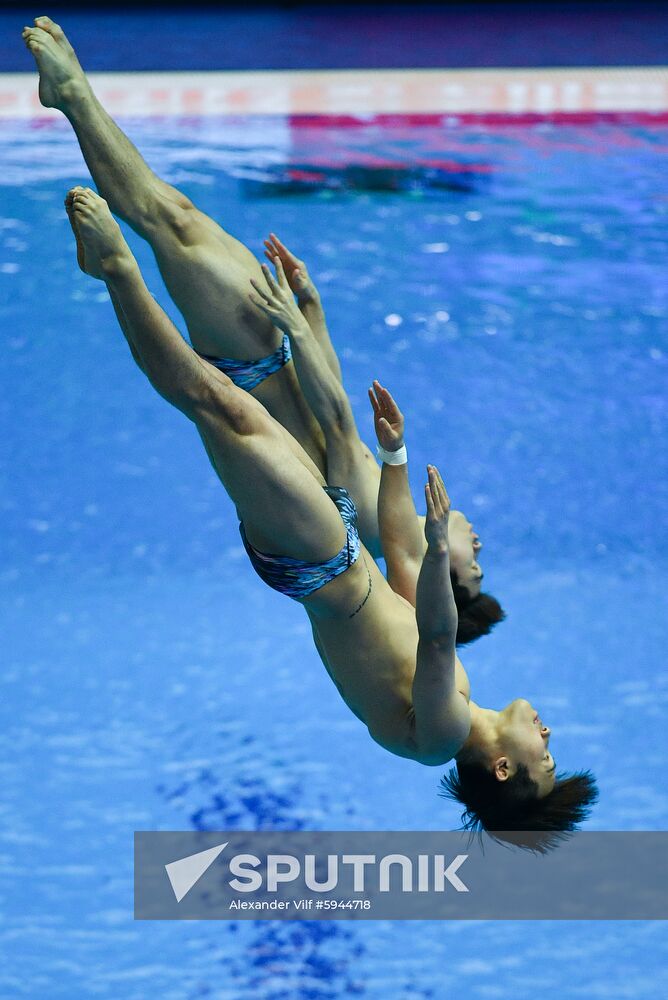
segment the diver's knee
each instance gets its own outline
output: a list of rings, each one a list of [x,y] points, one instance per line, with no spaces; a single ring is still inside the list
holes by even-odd
[[[247,436],[261,434],[265,435],[273,431],[271,419],[263,406],[248,393],[236,387],[232,381],[228,379],[226,384],[216,378],[216,382],[208,387],[206,398],[198,401],[199,412],[206,412],[211,419],[224,424],[227,429],[240,436]]]
[[[176,189],[170,189],[166,192],[162,189],[156,188],[145,201],[142,214],[142,224],[148,233],[152,233],[170,231],[179,243],[185,246],[197,243],[201,229],[200,214],[193,203]]]

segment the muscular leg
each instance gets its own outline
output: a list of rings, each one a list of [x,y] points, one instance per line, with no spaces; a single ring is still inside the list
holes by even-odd
[[[185,317],[192,343],[201,353],[245,359],[263,356],[277,348],[281,337],[268,319],[248,301],[249,279],[262,273],[252,253],[201,212],[183,194],[157,177],[98,102],[63,31],[48,18],[37,18],[35,28],[24,30],[24,37],[40,68],[40,97],[44,105],[58,107],[71,122],[96,185],[112,210],[150,242],[170,294]],[[376,507],[379,470],[367,447],[357,442],[354,456],[343,463],[326,457],[324,436],[302,393],[292,362],[251,391],[297,440],[330,483],[347,486],[358,499],[362,537],[376,554],[379,546]],[[355,468],[355,476],[343,478],[347,466]],[[324,326],[330,354],[334,351]]]
[[[217,472],[243,520],[248,540],[258,549],[315,563],[329,559],[345,544],[346,530],[336,509],[321,487],[324,481],[304,451],[252,396],[234,386],[230,379],[201,360],[187,344],[147,290],[136,263],[104,201],[89,189],[75,188],[68,200],[68,212],[77,240],[79,263],[88,274],[103,279],[112,293],[122,328],[142,367],[157,391],[195,422]],[[341,586],[329,600],[323,592],[319,600],[326,611],[336,611],[342,596]],[[355,590],[360,572],[350,574]]]
[[[47,18],[37,18],[35,28],[24,30],[24,38],[40,69],[40,99],[45,106],[58,107],[70,120],[96,185],[111,209],[151,244],[168,291],[185,318],[192,343],[200,353],[242,359],[258,358],[273,352],[280,344],[282,335],[248,300],[250,276],[262,279],[259,264],[249,250],[196,208],[190,200],[153,173],[134,146],[106,113],[90,88],[73,50],[61,29]],[[322,433],[301,392],[291,362],[252,391],[278,420],[293,434],[324,473],[325,469],[324,442]]]
[[[236,331],[221,345],[226,329],[241,325],[248,340],[242,345],[256,357],[281,341],[268,320],[247,304],[248,274],[261,275],[254,255],[193,206],[184,195],[153,173],[131,142],[116,125],[97,100],[63,31],[48,18],[37,18],[38,27],[29,30],[25,38],[40,67],[40,96],[44,104],[59,108],[70,121],[98,190],[113,212],[123,219],[152,245],[172,297],[184,314],[198,351],[215,354],[222,345],[221,354],[240,357]]]

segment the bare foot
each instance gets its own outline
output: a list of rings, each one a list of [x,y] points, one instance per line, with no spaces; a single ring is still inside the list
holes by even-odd
[[[78,186],[69,191],[65,201],[66,210],[77,243],[77,260],[82,270],[93,277],[105,280],[132,267],[134,263],[134,259],[117,223],[111,214],[106,202],[90,189]]]
[[[81,270],[87,273],[85,261],[85,249],[77,228],[77,222],[73,210],[75,193],[85,190],[81,187],[77,187],[70,190],[65,199],[65,206],[69,221],[76,241],[77,253],[77,261]]]
[[[68,102],[77,92],[89,88],[85,76],[74,51],[61,28],[47,17],[37,17],[34,27],[24,27],[22,34],[25,44],[35,58],[40,75],[39,95],[42,106],[64,109]]]

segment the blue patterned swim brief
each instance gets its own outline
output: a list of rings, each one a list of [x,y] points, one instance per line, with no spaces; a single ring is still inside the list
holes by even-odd
[[[321,563],[311,563],[293,558],[262,553],[249,544],[241,522],[239,526],[242,540],[253,566],[260,577],[272,588],[295,599],[303,599],[342,573],[357,561],[360,551],[360,543],[357,524],[357,512],[354,502],[346,489],[341,487],[323,487],[338,509],[347,530],[346,542],[340,551],[330,559]]]
[[[270,375],[282,368],[292,357],[288,334],[284,334],[281,346],[272,354],[263,358],[251,361],[243,361],[226,358],[218,358],[202,354],[199,356],[226,374],[241,389],[248,391],[254,388]]]

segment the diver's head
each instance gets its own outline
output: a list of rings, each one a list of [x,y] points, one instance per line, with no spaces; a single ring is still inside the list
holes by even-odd
[[[521,766],[535,786],[535,794],[541,799],[554,788],[556,766],[549,747],[551,731],[542,721],[532,705],[526,699],[516,699],[500,711],[480,708],[473,703],[471,710],[472,721],[470,734],[457,760],[465,764],[469,763],[484,767],[499,785],[512,781]]]
[[[480,594],[483,573],[478,562],[478,555],[482,548],[482,544],[478,535],[474,530],[473,526],[463,513],[457,510],[450,510],[448,522],[448,542],[451,571],[456,575],[459,586],[467,590],[469,599],[473,599]]]
[[[521,765],[525,768],[531,781],[537,786],[538,797],[542,798],[554,788],[556,764],[549,748],[551,731],[543,722],[531,704],[526,699],[516,699],[495,715],[494,743],[487,743],[487,758],[498,782],[508,781]]]
[[[471,523],[461,511],[451,509],[448,524],[448,540],[450,559],[451,580],[459,618],[457,637],[457,645],[464,645],[490,632],[496,623],[504,619],[505,614],[498,601],[489,594],[483,593],[481,589],[483,573],[478,561],[478,556],[482,548],[482,544]]]
[[[500,712],[479,708],[471,702],[471,731],[456,759],[456,767],[441,779],[442,794],[461,803],[466,808],[462,817],[465,829],[486,830],[492,834],[507,831],[515,833],[512,842],[522,844],[522,833],[526,834],[524,845],[543,852],[553,846],[587,816],[598,794],[593,776],[589,771],[557,776],[555,762],[549,747],[551,733],[529,702],[523,699],[516,699]]]

